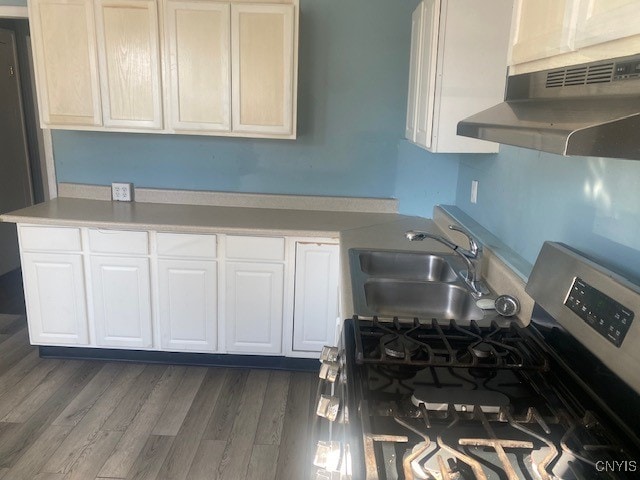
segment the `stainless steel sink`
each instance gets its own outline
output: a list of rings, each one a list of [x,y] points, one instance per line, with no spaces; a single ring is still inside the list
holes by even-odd
[[[406,281],[395,279],[387,279],[377,278],[367,280],[364,284],[364,296],[368,313],[378,315],[419,317],[425,319],[431,318],[444,319],[455,319],[459,321],[482,320],[485,313],[476,305],[474,297],[463,287],[449,283],[435,282]]]
[[[401,278],[433,282],[453,282],[457,280],[457,275],[442,256],[427,253],[411,252],[377,251],[362,251],[357,254],[361,271],[369,276]]]

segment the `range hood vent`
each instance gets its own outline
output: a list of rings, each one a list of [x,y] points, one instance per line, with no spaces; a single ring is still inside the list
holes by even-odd
[[[556,69],[512,76],[508,78],[505,102],[479,113],[459,122],[457,131],[459,135],[565,155],[597,156],[640,160],[640,55],[631,56]]]

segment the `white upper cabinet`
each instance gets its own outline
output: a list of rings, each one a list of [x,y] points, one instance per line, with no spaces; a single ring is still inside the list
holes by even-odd
[[[581,0],[577,21],[575,44],[575,48],[581,48],[614,40],[640,34],[640,1],[636,0]]]
[[[230,4],[220,3],[168,1],[166,5],[166,32],[170,89],[170,126],[177,130],[203,130],[229,132],[230,128]]]
[[[155,0],[98,0],[96,15],[104,121],[105,126],[162,129],[162,103],[160,73],[159,37],[157,5]]]
[[[512,41],[511,64],[518,64],[567,52],[573,50],[573,41],[575,29],[575,21],[578,5],[578,0],[518,0],[516,4],[516,11],[514,17],[514,28]]]
[[[191,134],[290,139],[296,138],[298,30],[299,0],[279,0],[275,2],[234,0],[29,0],[41,121],[43,127],[86,130]]]
[[[99,81],[95,40],[93,4],[91,0],[40,0],[29,2],[29,19],[34,50],[36,77],[41,123],[46,127],[53,125],[71,125],[98,126],[102,124]]]
[[[517,74],[636,54],[640,48],[640,1],[636,0],[517,0],[514,16],[510,65],[510,73]]]
[[[232,4],[231,13],[232,62],[232,106],[233,130],[237,132],[248,132],[267,134],[294,135],[294,38],[295,26],[294,5],[245,4]]]
[[[513,6],[511,0],[496,0],[489,2],[479,2],[472,0],[423,0],[414,12],[412,20],[412,37],[408,108],[406,134],[407,139],[434,153],[493,153],[498,151],[498,144],[456,135],[458,122],[469,116],[499,103],[503,99],[507,67],[507,61]]]

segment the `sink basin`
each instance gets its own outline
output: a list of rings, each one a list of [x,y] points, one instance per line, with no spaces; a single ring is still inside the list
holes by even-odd
[[[466,289],[456,285],[445,283],[435,282],[404,281],[393,279],[370,279],[364,283],[364,288],[366,307],[373,313],[379,315],[417,317],[421,318],[454,319],[461,321],[479,320],[483,319],[484,313],[476,304],[474,298]]]
[[[443,257],[427,253],[409,252],[375,251],[365,251],[358,254],[360,268],[362,272],[370,276],[385,277],[392,277],[433,282],[453,282],[457,280],[456,274]]]

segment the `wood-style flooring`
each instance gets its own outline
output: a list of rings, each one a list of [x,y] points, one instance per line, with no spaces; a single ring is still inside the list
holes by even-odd
[[[15,312],[0,315],[0,480],[120,479],[207,480],[303,480],[309,476],[309,432],[313,414],[317,376],[311,373],[71,360],[40,359],[36,348],[29,345],[25,317]],[[7,306],[0,292],[0,314]]]

